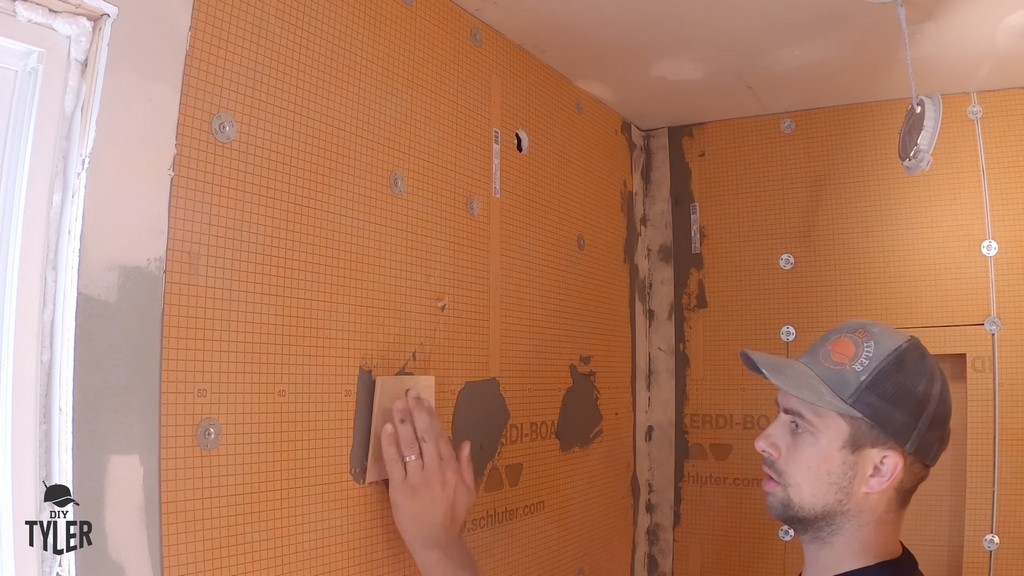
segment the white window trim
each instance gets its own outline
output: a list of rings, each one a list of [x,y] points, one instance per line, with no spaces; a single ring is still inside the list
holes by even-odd
[[[2,197],[4,204],[0,209],[0,256],[12,272],[0,279],[0,305],[4,306],[1,315],[3,332],[0,336],[0,428],[14,437],[12,412],[15,350],[15,320],[18,311],[17,304],[18,273],[21,249],[21,236],[29,155],[24,153],[32,139],[37,97],[42,81],[40,70],[41,50],[0,37],[0,60],[7,67],[18,71],[12,109],[22,112],[21,116],[13,116],[2,160]],[[0,447],[0,469],[5,471],[0,477],[0,556],[0,566],[14,566],[14,531],[17,525],[14,515],[14,459],[12,446],[5,442]]]
[[[39,376],[35,381],[46,390],[40,390],[41,405],[38,414],[41,432],[39,477],[67,485],[73,490],[73,362],[82,222],[87,171],[93,146],[100,91],[104,74],[111,22],[116,18],[117,8],[100,0],[75,0],[75,5],[59,0],[0,0],[0,11],[12,14],[19,20],[48,27],[69,38],[71,47],[66,76],[64,106],[57,153],[51,174],[53,186],[52,207],[46,232],[45,288],[42,307]],[[41,566],[43,574],[75,574],[74,553],[51,558]],[[14,538],[0,538],[0,566],[14,566]],[[14,498],[25,499],[34,495],[11,494],[11,484],[0,483],[1,508],[10,512]],[[0,414],[0,425],[11,431],[12,414]],[[0,513],[0,521],[10,528],[19,519],[9,518]],[[4,334],[3,342],[13,347],[13,339]],[[10,394],[10,387],[0,386],[0,394]],[[12,304],[12,313],[16,313],[18,305]]]

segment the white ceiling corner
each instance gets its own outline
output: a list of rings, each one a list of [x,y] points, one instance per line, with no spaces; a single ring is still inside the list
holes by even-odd
[[[911,89],[905,58],[903,37],[895,2],[878,3],[867,0],[777,0],[769,2],[742,0],[453,0],[457,5],[514,41],[642,129],[646,129],[881,100],[910,99]],[[905,0],[914,75],[918,92],[962,93],[1024,86],[1024,0]]]

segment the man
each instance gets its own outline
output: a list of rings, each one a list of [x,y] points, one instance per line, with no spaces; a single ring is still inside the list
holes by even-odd
[[[772,382],[778,389],[779,416],[754,442],[763,459],[766,476],[763,484],[770,513],[799,534],[804,554],[803,576],[923,576],[913,555],[902,543],[900,535],[904,515],[912,496],[947,447],[950,439],[951,400],[948,382],[939,365],[918,339],[872,322],[849,322],[829,331],[796,360],[745,350],[740,355],[747,368]]]
[[[902,522],[909,500],[949,444],[951,403],[948,383],[938,364],[919,340],[877,323],[855,321],[843,324],[826,333],[797,360],[746,350],[740,352],[746,368],[776,384],[779,415],[754,442],[764,460],[766,503],[773,516],[793,528],[800,537],[804,553],[802,576],[922,576],[916,560],[900,539]],[[460,531],[477,495],[467,443],[456,454],[432,409],[415,394],[394,406],[394,426],[386,426],[382,437],[395,522],[423,575],[477,576],[478,570]]]

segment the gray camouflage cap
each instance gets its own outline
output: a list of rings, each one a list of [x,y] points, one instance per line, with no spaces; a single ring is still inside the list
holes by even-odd
[[[835,412],[862,418],[872,423],[896,443],[931,467],[935,465],[948,445],[950,437],[951,403],[949,384],[943,371],[919,339],[879,323],[867,321],[851,321],[834,328],[819,339],[797,360],[745,349],[741,351],[741,358],[748,369],[772,382],[779,388],[805,401]]]

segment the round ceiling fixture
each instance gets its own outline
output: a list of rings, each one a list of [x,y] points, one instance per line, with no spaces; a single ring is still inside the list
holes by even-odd
[[[898,14],[902,28],[907,66],[910,80],[912,97],[904,116],[903,124],[899,132],[898,155],[907,175],[914,175],[928,170],[932,163],[932,154],[937,141],[942,115],[942,105],[941,96],[936,92],[918,96],[912,70],[905,10],[903,0],[896,0]]]
[[[942,115],[942,104],[940,94],[932,93],[927,95],[918,96],[916,101],[909,106],[905,114],[899,137],[899,157],[907,174],[914,175],[928,170],[932,162],[932,152],[936,144]]]

